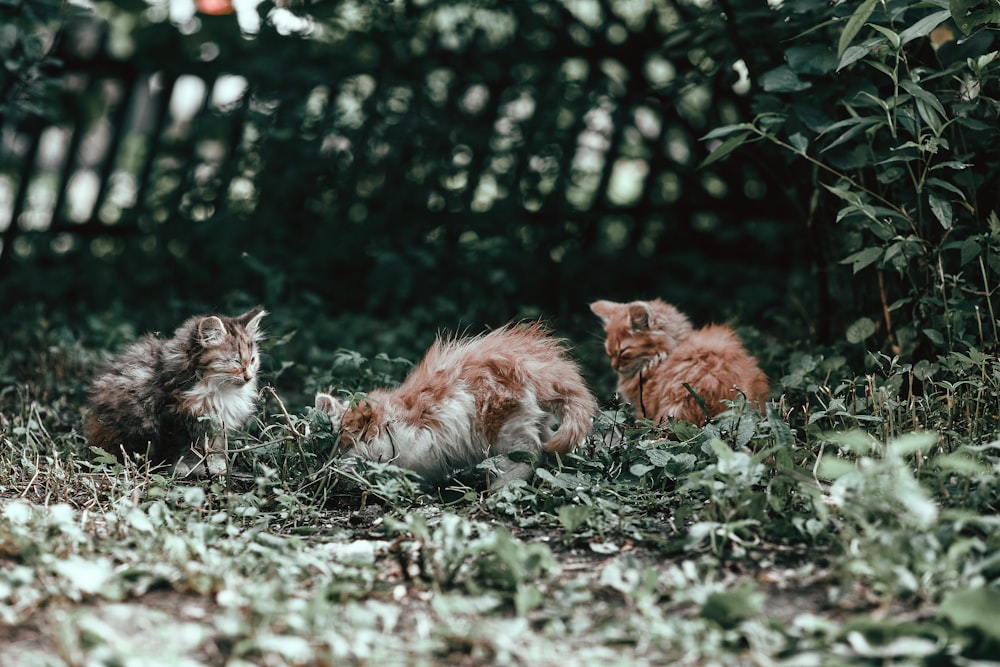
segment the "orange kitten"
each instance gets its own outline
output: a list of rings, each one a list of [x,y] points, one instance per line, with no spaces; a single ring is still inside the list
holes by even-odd
[[[704,401],[710,418],[728,409],[723,400],[734,400],[741,392],[755,408],[763,410],[769,391],[768,380],[730,327],[723,325],[711,325],[695,331],[685,314],[659,299],[626,303],[598,301],[591,304],[591,309],[603,322],[606,335],[605,349],[612,367],[619,375],[618,391],[635,409],[638,417],[664,422],[671,418],[702,425],[706,422],[706,413],[684,385],[688,384]]]
[[[323,392],[316,396],[316,408],[330,414],[334,428],[341,428],[341,446],[346,448],[345,456],[392,463],[415,471],[431,483],[439,483],[455,473],[494,456],[525,450],[539,454],[568,452],[589,435],[597,405],[559,339],[554,337],[540,323],[509,325],[480,336],[465,339],[437,340],[399,388],[374,390],[354,407]],[[490,486],[496,489],[512,479],[529,479],[534,471],[528,463],[506,460]]]

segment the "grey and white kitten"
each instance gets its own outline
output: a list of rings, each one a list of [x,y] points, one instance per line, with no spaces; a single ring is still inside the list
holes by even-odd
[[[260,306],[238,316],[208,315],[188,318],[168,340],[150,334],[129,346],[110,362],[108,370],[93,381],[83,430],[91,445],[121,456],[145,455],[152,464],[176,464],[178,473],[202,472],[205,467],[212,476],[220,476],[226,472],[226,434],[247,423],[255,407],[259,364],[260,321],[267,313]]]

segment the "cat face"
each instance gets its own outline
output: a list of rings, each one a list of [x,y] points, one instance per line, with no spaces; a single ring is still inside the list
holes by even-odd
[[[669,354],[678,341],[690,333],[692,327],[686,317],[670,305],[659,300],[619,303],[608,301],[597,301],[590,305],[592,311],[602,320],[606,334],[605,351],[613,369],[622,375],[629,376],[635,375],[651,360],[660,355]]]
[[[195,338],[198,349],[198,361],[206,379],[221,387],[241,388],[256,381],[260,364],[258,344],[262,336],[259,325],[266,312],[259,307],[233,318],[217,316],[206,316],[195,324]]]

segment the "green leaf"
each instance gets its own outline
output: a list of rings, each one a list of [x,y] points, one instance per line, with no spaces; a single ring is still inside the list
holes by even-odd
[[[545,597],[541,589],[536,585],[525,583],[519,583],[514,594],[514,603],[517,614],[522,616],[531,610],[539,606],[545,601]]]
[[[798,74],[824,75],[834,71],[838,64],[838,58],[829,47],[825,46],[809,45],[811,46],[794,46],[786,49],[785,56],[789,69]]]
[[[881,36],[877,36],[864,41],[858,45],[851,46],[844,51],[840,58],[837,68],[838,72],[860,60],[872,52],[879,46],[885,43],[885,38]]]
[[[113,575],[113,567],[110,561],[104,558],[88,558],[73,555],[62,559],[53,564],[53,570],[71,584],[71,590],[86,594],[97,594]]]
[[[900,45],[900,38],[898,34],[886,27],[876,24],[870,24],[870,27],[885,36],[894,50],[898,50]]]
[[[859,429],[847,431],[837,431],[829,433],[826,437],[829,441],[858,455],[865,455],[870,454],[877,445],[877,441],[868,433]],[[855,415],[855,418],[859,418],[863,415]]]
[[[830,144],[823,148],[821,152],[824,152],[851,139],[869,128],[883,123],[882,118],[860,117],[842,120],[827,127],[819,134],[822,136],[832,131],[846,127],[849,128]]]
[[[933,131],[936,136],[940,136],[944,127],[943,120],[927,102],[919,98],[915,98],[915,102],[918,114],[927,126]]]
[[[646,453],[651,465],[660,469],[662,474],[671,479],[676,479],[683,474],[688,473],[695,469],[697,462],[697,457],[690,453],[686,453],[675,454],[658,449],[649,449]]]
[[[961,265],[965,266],[981,254],[982,250],[979,241],[977,237],[968,237],[963,243],[961,247]]]
[[[258,651],[265,655],[272,653],[280,655],[284,662],[297,663],[306,662],[312,653],[309,641],[302,637],[262,633],[253,637],[249,643]]]
[[[661,449],[651,449],[646,451],[646,455],[652,465],[658,467],[664,467],[670,464],[674,459],[674,455]]]
[[[798,92],[812,87],[812,83],[799,78],[798,74],[787,65],[783,65],[763,73],[759,78],[759,82],[763,91],[776,93],[789,92]]]
[[[876,70],[884,74],[891,81],[895,83],[897,80],[898,76],[897,72],[884,63],[872,60],[869,60],[866,64]]]
[[[838,42],[838,56],[842,56],[847,48],[857,35],[861,29],[868,20],[874,10],[878,0],[864,0],[857,8],[847,22]]]
[[[535,472],[537,477],[547,483],[558,488],[566,489],[570,489],[573,487],[564,480],[556,477],[550,472],[544,468],[540,467],[535,470]]]
[[[558,519],[566,532],[571,533],[586,522],[592,514],[594,508],[584,505],[575,505],[567,504],[559,507],[557,511]]]
[[[721,461],[726,461],[734,459],[735,454],[731,448],[723,441],[717,437],[713,437],[708,444],[715,456]]]
[[[881,118],[865,118],[859,120],[851,127],[843,133],[836,139],[821,150],[821,152],[825,152],[837,146],[850,140],[865,131],[870,127],[882,124]]]
[[[857,320],[848,327],[846,331],[846,338],[851,343],[861,343],[875,333],[876,327],[875,323],[871,318],[863,317]]]
[[[910,96],[897,96],[887,101],[867,91],[863,91],[858,94],[858,98],[866,99],[873,103],[884,111],[888,112],[890,108],[896,108],[903,102],[909,99]]]
[[[726,137],[736,133],[743,133],[754,130],[754,126],[749,123],[739,123],[715,128],[700,138],[701,141],[704,141]]]
[[[647,473],[655,469],[657,467],[655,466],[639,463],[635,463],[630,466],[629,470],[630,474],[636,477],[641,477]]]
[[[958,161],[946,161],[933,165],[930,170],[933,171],[946,168],[958,171],[964,170],[972,166],[972,164]],[[961,192],[958,188],[954,188],[960,192]]]
[[[947,200],[933,193],[929,193],[928,198],[931,211],[944,229],[951,229],[954,217],[951,203]]]
[[[744,133],[730,137],[708,155],[698,167],[703,168],[725,157],[745,143],[747,138],[751,136],[751,132],[744,132]]]
[[[963,33],[969,35],[978,28],[993,23],[1000,23],[1000,3],[995,0],[950,0],[950,13],[956,24]]]
[[[753,438],[756,433],[756,420],[746,415],[742,415],[738,422],[735,435],[735,442],[738,447],[745,447]]]
[[[804,154],[806,153],[809,145],[809,141],[807,137],[800,132],[796,132],[789,137],[789,143],[793,145],[799,151]]]
[[[857,273],[880,258],[882,254],[881,248],[874,247],[870,247],[864,249],[849,256],[839,262],[843,264],[852,264],[853,273]]]
[[[818,477],[825,480],[835,480],[857,471],[857,466],[849,460],[825,453],[820,460],[817,470]]]
[[[824,183],[823,187],[839,198],[848,203],[849,209],[853,212],[857,212],[861,213],[873,221],[879,221],[873,208],[864,202],[857,193],[842,187],[831,186]],[[838,216],[838,222],[843,215],[843,211]]]
[[[917,38],[926,36],[951,16],[950,10],[942,10],[929,15],[921,19],[909,27],[898,34],[903,45]]]
[[[967,454],[959,452],[953,452],[948,454],[934,458],[933,464],[945,471],[970,476],[989,475],[993,472],[990,466],[986,465]]]
[[[126,516],[127,521],[132,527],[138,531],[146,533],[153,533],[155,529],[153,523],[143,511],[137,508],[132,508]]]
[[[831,454],[825,454],[819,461],[819,466],[816,470],[816,474],[822,479],[830,480],[839,479],[844,476],[857,471],[857,466],[853,463],[847,460]]]
[[[939,435],[935,432],[912,432],[901,436],[888,443],[886,450],[895,455],[903,456],[919,452],[926,453],[939,439]]]
[[[914,97],[923,101],[933,107],[935,111],[943,117],[947,116],[945,108],[935,95],[921,87],[917,82],[910,80],[906,80],[901,82],[900,86]]]
[[[994,640],[1000,640],[1000,590],[988,587],[981,587],[957,591],[945,597],[938,610],[938,616],[944,618],[959,629],[975,629]]]
[[[756,590],[751,583],[747,582],[738,587],[725,591],[711,593],[707,598],[701,610],[701,617],[717,623],[724,628],[732,628],[744,620],[758,616],[763,607],[764,595]]]
[[[521,463],[527,463],[536,468],[539,463],[540,459],[538,453],[527,450],[516,450],[511,452],[507,456],[511,461]]]
[[[964,201],[968,201],[964,192],[952,183],[936,178],[928,178],[925,185],[931,186],[932,185],[948,191],[960,197]]]
[[[934,329],[924,328],[923,332],[925,336],[934,343],[938,345],[943,345],[945,342],[943,335],[938,331]]]
[[[767,405],[767,419],[776,442],[779,446],[787,450],[793,449],[795,444],[792,432],[788,425],[771,405]]]

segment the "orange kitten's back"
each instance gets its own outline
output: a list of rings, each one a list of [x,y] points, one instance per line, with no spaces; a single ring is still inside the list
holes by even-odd
[[[556,409],[561,416],[562,425],[544,445],[544,451],[566,453],[590,433],[592,416],[596,410],[596,401],[583,382],[575,365],[568,359],[562,340],[554,337],[540,321],[502,327],[482,335],[463,339],[437,339],[423,360],[394,394],[399,403],[407,407],[410,419],[429,419],[429,410],[459,382],[466,386],[474,398],[478,425],[487,441],[495,440],[508,419],[519,410],[525,396],[530,394],[543,409]]]
[[[769,393],[769,384],[766,376],[759,368],[755,359],[747,353],[734,331],[726,325],[711,325],[695,331],[677,345],[656,373],[651,374],[644,392],[655,406],[653,411],[657,420],[667,417],[703,425],[707,417],[713,417],[728,409],[727,401],[735,400],[741,392],[756,409],[762,410]],[[704,401],[708,416],[684,385],[691,386]]]
[[[399,388],[374,390],[355,407],[326,394],[317,394],[316,407],[330,415],[332,424],[341,431],[341,443],[349,457],[388,462],[414,470],[431,483],[442,481],[456,472],[495,456],[509,459],[498,464],[498,475],[490,485],[496,487],[514,479],[528,479],[534,470],[530,464],[508,458],[513,452],[523,450],[538,454],[567,452],[589,435],[597,405],[561,341],[539,323],[506,326],[482,335],[463,339],[437,339]]]

